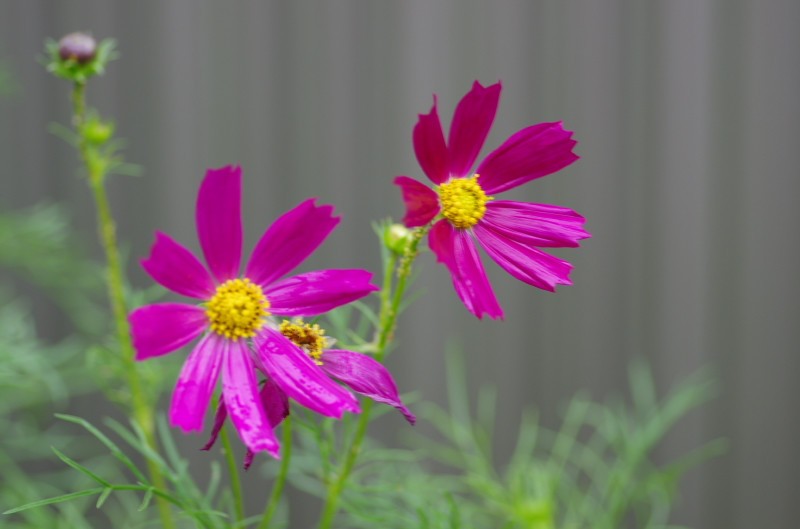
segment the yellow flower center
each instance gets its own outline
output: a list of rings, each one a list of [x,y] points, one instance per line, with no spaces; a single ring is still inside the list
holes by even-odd
[[[270,305],[261,288],[247,279],[233,279],[227,281],[218,287],[215,294],[206,306],[206,314],[209,319],[211,330],[220,335],[235,341],[241,338],[253,337],[256,331],[265,324],[265,317],[269,315],[268,309]]]
[[[322,365],[321,357],[323,350],[327,343],[324,329],[320,328],[318,324],[311,325],[304,323],[302,319],[298,319],[294,322],[284,320],[280,325],[279,329],[282,334],[295,344],[306,352],[318,365]]]
[[[440,185],[438,190],[443,216],[449,220],[455,227],[463,229],[472,227],[482,219],[486,211],[486,203],[494,197],[488,197],[477,181],[480,175],[476,174],[469,178],[455,178]]]

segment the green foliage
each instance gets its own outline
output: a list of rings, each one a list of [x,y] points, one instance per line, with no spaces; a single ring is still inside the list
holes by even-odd
[[[367,437],[341,500],[341,528],[499,529],[667,529],[680,478],[686,470],[723,450],[722,441],[711,442],[673,461],[658,464],[652,453],[681,418],[714,395],[714,385],[705,374],[693,376],[660,398],[649,370],[636,363],[631,370],[629,403],[620,397],[600,404],[578,394],[569,404],[558,429],[544,427],[533,412],[522,416],[514,450],[506,457],[497,458],[493,420],[497,413],[494,391],[483,389],[472,410],[462,363],[451,358],[448,371],[449,411],[427,403],[414,406],[433,435],[412,435],[412,448],[386,448]],[[77,330],[70,338],[51,344],[40,339],[26,302],[8,289],[0,289],[0,427],[5,433],[0,449],[4,478],[0,483],[4,527],[86,528],[113,525],[156,526],[155,498],[163,498],[181,515],[178,526],[217,529],[258,526],[258,516],[236,523],[234,501],[217,461],[211,460],[212,478],[205,488],[198,487],[164,420],[158,424],[161,453],[149,448],[140,426],[107,419],[101,428],[77,416],[60,414],[53,425],[52,410],[62,409],[68,399],[97,388],[92,380],[120,381],[110,360],[119,347],[104,337],[107,317],[95,300],[101,287],[96,266],[84,259],[59,207],[41,206],[27,211],[0,214],[0,265],[48,293]],[[342,421],[327,420],[296,406],[292,410],[294,433],[288,480],[295,489],[322,498],[344,464],[359,429],[359,417],[346,414]],[[367,304],[358,302],[326,314],[324,325],[341,347],[373,354],[377,341],[366,339],[380,323],[379,317]],[[160,375],[144,378],[154,392],[176,372],[161,364]],[[270,527],[287,527],[289,512],[284,498]],[[259,456],[268,479],[273,480],[281,467],[275,461]],[[166,486],[155,486],[144,463],[155,465],[166,479]],[[130,293],[136,306],[153,300],[153,292]],[[374,406],[373,419],[395,411],[387,406]]]
[[[712,441],[675,460],[658,464],[653,452],[679,419],[714,396],[716,387],[707,374],[699,373],[680,384],[659,400],[651,373],[641,364],[632,365],[630,379],[632,405],[618,399],[598,404],[579,394],[569,404],[557,431],[542,426],[534,413],[527,413],[521,420],[514,450],[506,458],[496,458],[494,424],[497,411],[494,391],[484,390],[478,396],[475,412],[470,411],[463,367],[455,360],[450,362],[448,384],[450,412],[430,404],[415,407],[423,410],[422,417],[436,429],[437,436],[416,436],[417,450],[383,449],[374,444],[365,450],[342,505],[348,517],[344,527],[406,528],[535,529],[667,529],[680,477],[697,464],[724,451],[725,443],[721,440]],[[308,474],[298,485],[312,493],[318,493],[314,478],[327,479],[321,459],[330,455],[323,452],[316,461],[307,455],[298,466]],[[328,431],[315,432],[333,452],[338,449],[337,438]],[[305,439],[303,445],[313,446],[313,439]],[[324,470],[313,475],[315,465]]]
[[[95,298],[102,287],[102,271],[98,266],[85,258],[80,243],[70,231],[68,219],[62,208],[55,205],[42,204],[25,210],[0,213],[0,269],[8,270],[40,289],[61,308],[64,316],[76,327],[79,332],[96,335],[102,332],[105,317]]]
[[[107,369],[120,362],[111,362],[114,348],[111,343],[102,355],[95,354],[98,348],[88,346],[105,336],[108,315],[102,308],[102,273],[96,265],[85,258],[62,209],[53,205],[41,205],[26,210],[0,213],[0,272],[12,281],[0,285],[0,432],[0,467],[4,476],[0,481],[0,511],[44,498],[71,494],[77,482],[74,469],[93,467],[97,475],[107,475],[109,480],[126,479],[113,468],[110,458],[99,456],[83,438],[53,419],[53,412],[64,409],[72,402],[97,391],[96,383],[108,374]],[[29,509],[11,516],[4,516],[0,525],[5,528],[84,528],[109,525],[96,520],[103,518],[141,521],[147,517],[127,498],[105,507],[102,515],[79,495],[70,496],[77,501],[58,504],[55,509]],[[28,300],[22,294],[22,290],[32,292],[61,309],[59,313],[64,319],[56,336],[66,331],[67,338],[41,337]],[[56,457],[74,467],[55,465]]]
[[[162,420],[159,426],[160,438],[166,456],[162,456],[149,447],[141,430],[133,421],[129,427],[111,419],[106,420],[106,425],[136,453],[138,458],[144,458],[156,464],[164,475],[169,479],[171,487],[167,490],[158,487],[149,481],[147,474],[121,446],[99,428],[79,417],[58,414],[59,419],[78,425],[105,447],[113,458],[124,468],[115,468],[111,472],[116,478],[104,477],[87,466],[72,459],[56,448],[52,449],[56,456],[65,464],[86,477],[96,485],[84,489],[33,501],[8,510],[4,514],[24,513],[43,506],[58,505],[78,499],[92,497],[96,508],[101,508],[113,493],[136,493],[138,500],[137,512],[147,511],[154,497],[163,498],[176,507],[191,522],[191,526],[212,529],[234,526],[227,521],[228,515],[223,511],[217,510],[212,502],[216,495],[217,481],[212,479],[207,490],[201,492],[189,474],[187,461],[179,456],[169,429]],[[112,482],[115,478],[121,481]]]
[[[81,124],[77,132],[57,123],[52,123],[47,127],[50,132],[78,150],[84,144],[87,168],[87,174],[100,174],[102,179],[110,175],[133,176],[141,176],[142,168],[136,164],[125,162],[122,152],[126,145],[125,140],[113,137],[116,125],[112,122],[103,120],[94,109],[88,109],[85,123]]]
[[[86,379],[81,358],[82,348],[78,340],[70,339],[51,345],[45,344],[37,338],[32,319],[24,302],[4,292],[0,294],[0,402],[0,428],[3,432],[0,448],[0,466],[3,470],[3,478],[0,482],[1,507],[6,508],[67,490],[74,481],[73,473],[54,469],[47,462],[52,459],[51,443],[78,449],[75,439],[52,425],[52,408],[94,389]],[[80,528],[90,526],[80,505],[71,505],[54,512],[32,511],[3,521],[2,526],[10,529],[26,527]]]
[[[3,478],[0,482],[0,497],[5,507],[27,502],[58,489],[58,485],[70,481],[62,472],[45,471],[33,477],[27,469],[52,457],[47,443],[65,441],[63,433],[48,427],[51,415],[45,411],[49,404],[82,392],[86,388],[70,383],[70,375],[78,377],[75,360],[80,351],[75,342],[69,341],[49,346],[38,341],[30,314],[24,302],[4,291],[0,293],[0,380],[0,428],[4,432],[0,444],[0,466],[3,470]],[[51,521],[49,513],[32,513],[24,518],[3,523],[3,527],[68,527]],[[69,509],[71,520],[83,518],[79,509],[73,507]]]

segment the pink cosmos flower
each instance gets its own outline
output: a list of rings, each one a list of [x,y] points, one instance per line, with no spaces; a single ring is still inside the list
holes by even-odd
[[[389,371],[381,364],[370,356],[352,351],[328,349],[333,342],[318,324],[306,324],[301,318],[294,321],[283,320],[279,325],[275,325],[272,346],[291,350],[293,355],[307,355],[329,376],[342,382],[358,393],[370,397],[375,401],[387,404],[399,410],[412,425],[416,422],[416,418],[401,401],[397,387]],[[266,412],[267,418],[273,428],[280,424],[289,414],[288,398],[281,388],[267,378],[260,393],[262,404]],[[213,429],[209,440],[202,450],[209,450],[214,444],[228,414],[224,399],[217,410]],[[254,452],[248,448],[243,466],[247,470],[254,459]],[[266,368],[258,363],[261,370],[266,372]]]
[[[208,269],[187,249],[163,233],[157,233],[150,255],[140,263],[153,279],[172,291],[202,301],[200,306],[181,303],[158,303],[136,309],[129,315],[137,361],[167,354],[201,337],[184,363],[172,396],[169,422],[187,432],[202,430],[205,413],[220,375],[222,379],[222,394],[233,423],[245,445],[253,452],[266,451],[278,458],[279,444],[273,432],[273,418],[268,415],[259,391],[255,365],[259,366],[282,393],[323,415],[340,418],[345,411],[360,413],[359,404],[353,395],[330,379],[310,357],[285,344],[285,337],[266,325],[268,315],[315,316],[367,295],[378,289],[370,283],[371,273],[364,270],[330,269],[310,272],[280,279],[307,258],[323,241],[340,221],[332,216],[333,206],[318,206],[308,199],[280,217],[267,229],[256,245],[242,275],[240,271],[243,238],[241,212],[242,177],[239,166],[208,170],[198,193],[196,216],[198,236]]]
[[[478,317],[503,318],[503,313],[483,268],[475,242],[475,238],[491,258],[517,280],[551,292],[560,284],[569,285],[570,263],[537,249],[543,247],[577,247],[580,240],[591,236],[583,227],[585,219],[574,211],[560,206],[494,199],[494,195],[560,170],[579,158],[571,151],[576,143],[560,122],[532,125],[514,134],[482,161],[475,172],[471,171],[494,119],[501,90],[500,82],[485,88],[477,81],[456,107],[446,144],[438,115],[436,97],[430,113],[420,115],[413,132],[414,149],[422,169],[434,185],[433,189],[407,176],[397,176],[394,182],[401,188],[407,211],[403,220],[407,227],[420,227],[436,220],[429,234],[429,245],[439,261],[449,269],[456,292],[468,310]]]

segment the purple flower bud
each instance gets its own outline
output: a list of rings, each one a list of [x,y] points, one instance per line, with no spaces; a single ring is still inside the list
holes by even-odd
[[[73,60],[81,64],[91,61],[96,56],[96,40],[86,33],[76,32],[64,36],[59,42],[59,55],[62,60]]]

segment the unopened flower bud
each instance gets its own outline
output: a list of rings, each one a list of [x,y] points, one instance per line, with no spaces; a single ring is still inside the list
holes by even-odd
[[[101,145],[105,143],[113,136],[114,130],[114,125],[110,122],[104,122],[95,116],[91,116],[83,126],[83,136],[91,143]]]
[[[403,254],[411,236],[411,230],[401,224],[393,224],[386,228],[384,235],[384,242],[387,248],[396,254],[401,255]]]
[[[80,64],[84,64],[94,59],[96,55],[97,45],[95,39],[86,33],[76,32],[64,36],[59,42],[59,56],[63,61],[73,60]]]

